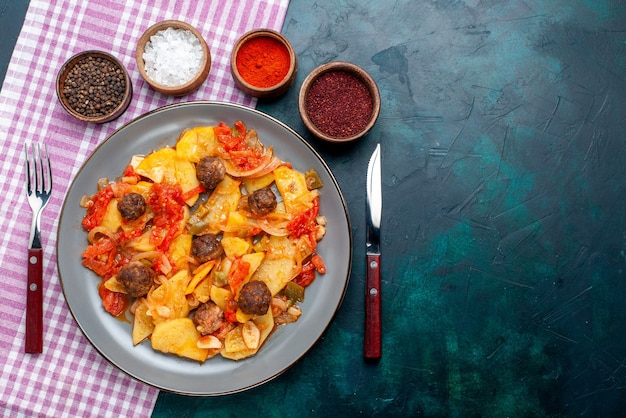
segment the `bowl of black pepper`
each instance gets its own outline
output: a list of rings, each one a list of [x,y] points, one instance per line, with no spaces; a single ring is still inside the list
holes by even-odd
[[[376,82],[365,70],[353,63],[338,61],[324,64],[314,69],[304,80],[299,93],[298,105],[301,118],[308,130],[318,138],[332,143],[343,143],[360,139],[370,131],[377,121],[380,111],[380,96]]]
[[[62,67],[57,76],[56,87],[57,95],[63,107],[69,114],[82,121],[97,123],[103,123],[111,121],[119,117],[127,108],[132,98],[132,84],[127,71],[119,60],[107,52],[94,50],[79,52],[67,60]]]

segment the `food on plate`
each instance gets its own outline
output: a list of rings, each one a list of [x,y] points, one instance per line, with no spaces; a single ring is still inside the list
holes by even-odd
[[[297,321],[302,313],[298,304],[303,301],[305,290],[319,274],[325,274],[325,265],[316,248],[325,235],[326,220],[319,212],[320,189],[323,185],[314,169],[303,173],[276,156],[272,147],[265,147],[255,132],[239,120],[233,125],[199,126],[184,130],[174,146],[165,146],[146,155],[129,156],[129,164],[116,180],[100,179],[95,194],[83,197],[80,204],[87,210],[81,224],[87,232],[87,246],[82,255],[82,264],[100,277],[98,290],[104,310],[115,316],[130,314],[133,345],[149,340],[153,349],[202,362],[218,354],[227,359],[240,360],[256,354],[275,327]]]
[[[250,281],[244,284],[241,288],[238,301],[239,307],[244,314],[249,315],[264,315],[268,310],[270,306],[272,298],[272,294],[266,284],[260,280],[253,280],[255,281]]]
[[[136,261],[123,265],[117,273],[117,279],[125,290],[128,295],[135,298],[147,295],[154,283],[155,273],[153,269],[140,261]]]

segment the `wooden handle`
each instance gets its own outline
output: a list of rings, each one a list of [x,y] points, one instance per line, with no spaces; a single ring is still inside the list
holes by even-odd
[[[43,348],[43,286],[42,282],[43,268],[43,249],[28,249],[28,270],[27,293],[26,319],[25,342],[25,353],[41,353]]]
[[[367,359],[377,359],[381,357],[381,308],[380,275],[380,255],[367,254],[366,282],[366,299],[365,310],[366,314],[364,348],[364,357]]]

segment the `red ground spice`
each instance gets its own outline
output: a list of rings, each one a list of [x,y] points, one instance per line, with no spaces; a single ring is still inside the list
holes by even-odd
[[[312,122],[320,131],[332,137],[341,138],[349,137],[358,133],[363,130],[370,120],[373,112],[373,100],[368,88],[360,78],[346,71],[329,71],[318,77],[313,83],[306,97],[306,106],[308,115]]]
[[[256,87],[265,88],[271,87],[282,81],[287,74],[290,68],[290,57],[288,49],[278,40],[271,37],[260,36],[251,39],[245,42],[240,48],[237,54],[236,61],[237,70],[243,79],[248,83]]]

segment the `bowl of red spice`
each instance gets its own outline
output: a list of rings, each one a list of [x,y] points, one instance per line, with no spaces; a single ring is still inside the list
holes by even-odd
[[[340,143],[353,141],[361,138],[367,134],[375,124],[380,112],[380,96],[376,82],[365,70],[353,63],[337,61],[324,64],[314,69],[304,80],[299,93],[298,103],[300,116],[307,129],[317,137],[328,142]]]
[[[271,99],[279,97],[289,89],[295,80],[297,69],[297,58],[292,46],[288,40],[279,32],[269,29],[255,29],[246,33],[237,41],[231,54],[231,72],[236,85],[242,91],[251,96],[263,99]]]
[[[133,92],[132,84],[127,71],[122,63],[110,53],[96,50],[87,50],[74,55],[64,63],[57,75],[56,90],[58,98],[63,107],[69,114],[82,121],[97,123],[104,123],[114,120],[124,113],[131,101]]]
[[[136,61],[138,70],[146,82],[155,90],[161,93],[172,96],[181,96],[189,94],[198,89],[207,78],[211,68],[211,55],[207,43],[197,29],[185,22],[177,20],[165,20],[156,23],[149,27],[141,36],[136,47]]]

